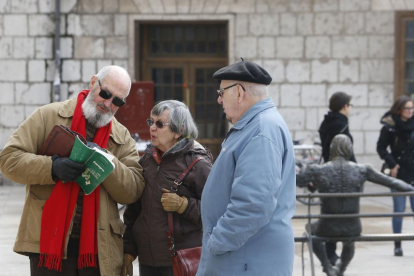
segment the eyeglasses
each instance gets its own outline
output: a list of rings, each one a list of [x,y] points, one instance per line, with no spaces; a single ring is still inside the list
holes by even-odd
[[[238,85],[240,85],[242,87],[243,91],[245,91],[244,87],[240,84],[238,83],[234,83],[236,84],[233,84],[227,87],[219,89],[217,91],[219,97],[222,97],[225,90],[235,86]]]
[[[101,84],[99,79],[98,78],[98,82],[100,89],[99,96],[104,99],[107,100],[113,98],[112,104],[113,104],[118,107],[120,107],[124,105],[125,103],[126,102],[122,99],[118,97],[114,96],[108,91],[102,89]]]
[[[146,121],[148,125],[149,126],[151,127],[155,122],[156,127],[158,128],[162,128],[166,125],[170,125],[170,123],[166,123],[158,120],[159,121],[155,121],[152,119],[147,119]]]
[[[414,110],[414,107],[405,107],[402,109],[407,110]]]

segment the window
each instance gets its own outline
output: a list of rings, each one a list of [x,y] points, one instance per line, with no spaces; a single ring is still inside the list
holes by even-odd
[[[227,22],[198,22],[174,22],[142,23],[137,27],[140,44],[139,69],[140,74],[139,79],[154,81],[154,102],[170,99],[182,101],[188,106],[197,125],[199,132],[198,142],[210,149],[214,157],[218,157],[227,128],[227,122],[223,109],[217,102],[217,91],[219,84],[212,76],[215,71],[228,64],[228,40],[227,35],[228,31]]]
[[[414,98],[414,12],[396,12],[396,46],[395,69],[395,97],[405,94]]]
[[[205,25],[201,24],[195,25],[150,25],[146,26],[148,34],[149,52],[150,56],[158,56],[162,55],[167,56],[220,56],[226,58],[227,54],[227,29],[225,25],[221,24],[213,24]]]

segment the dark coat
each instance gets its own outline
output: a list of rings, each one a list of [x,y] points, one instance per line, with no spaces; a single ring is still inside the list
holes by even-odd
[[[388,112],[381,118],[381,123],[383,124],[377,144],[377,151],[380,157],[385,161],[389,168],[394,168],[398,163],[400,167],[397,178],[401,179],[410,184],[414,184],[414,172],[413,168],[414,164],[414,117],[406,122],[402,121],[399,117],[400,116],[392,115]],[[386,149],[390,147],[391,153]]]
[[[349,132],[348,119],[346,116],[338,112],[329,111],[325,116],[323,121],[321,124],[319,131],[321,141],[322,151],[322,155],[324,159],[324,163],[329,161],[330,147],[331,142],[334,137],[339,134],[343,134],[348,136],[353,143],[353,138]],[[350,160],[351,161],[356,162],[355,156],[353,155]]]
[[[168,226],[167,213],[161,204],[162,188],[169,189],[173,186],[173,183],[179,176],[191,163],[198,156],[205,158],[197,163],[189,173],[179,187],[177,192],[178,196],[186,196],[188,200],[188,205],[185,211],[181,214],[173,212],[175,246],[179,249],[201,246],[202,240],[202,228],[200,208],[201,195],[206,181],[212,166],[212,154],[196,142],[190,139],[187,143],[164,154],[159,165],[152,155],[152,145],[148,146],[143,157],[139,161],[144,171],[144,177],[146,185],[140,200],[127,206],[124,215],[124,222],[127,227],[124,237],[124,252],[134,256],[138,256],[140,264],[152,266],[172,266],[166,233]]]

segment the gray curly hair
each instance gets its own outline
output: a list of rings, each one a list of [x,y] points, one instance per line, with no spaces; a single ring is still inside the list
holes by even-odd
[[[182,135],[184,137],[190,137],[197,140],[198,134],[198,130],[187,106],[183,103],[179,101],[173,100],[166,100],[162,101],[155,105],[151,111],[151,115],[159,116],[166,110],[170,111],[169,117],[170,121],[170,125],[169,126],[172,132]]]

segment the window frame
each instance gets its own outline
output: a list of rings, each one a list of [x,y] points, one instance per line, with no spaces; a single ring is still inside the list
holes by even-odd
[[[406,50],[406,24],[405,26],[406,21],[414,21],[414,11],[397,11],[395,14],[395,48],[394,81],[394,100],[400,96],[405,94],[405,86],[406,82],[405,80],[406,68],[405,64]]]
[[[196,105],[195,90],[195,69],[198,66],[205,68],[211,67],[220,68],[227,66],[229,61],[230,51],[229,45],[230,45],[229,20],[218,20],[214,21],[143,21],[136,23],[135,34],[135,47],[136,51],[135,62],[135,78],[143,80],[151,80],[151,70],[155,65],[159,68],[164,68],[173,66],[184,67],[183,75],[184,74],[183,82],[187,84],[187,89],[183,94],[183,102],[187,104],[191,113],[198,123],[199,119],[196,118],[195,109]],[[225,25],[226,33],[226,55],[202,55],[174,54],[170,56],[166,55],[151,55],[149,47],[148,30],[148,25],[165,25],[169,25],[173,27],[177,25],[216,25],[221,24]],[[217,157],[220,151],[222,142],[225,136],[224,132],[223,137],[217,138],[198,138],[197,141],[210,149],[214,157]],[[214,131],[215,134],[220,132],[220,127],[219,120],[215,126]],[[228,127],[227,120],[223,118],[222,122],[227,132]],[[209,121],[206,119],[201,120],[206,125]],[[208,126],[205,127],[206,133]],[[217,95],[214,91],[215,97]]]

